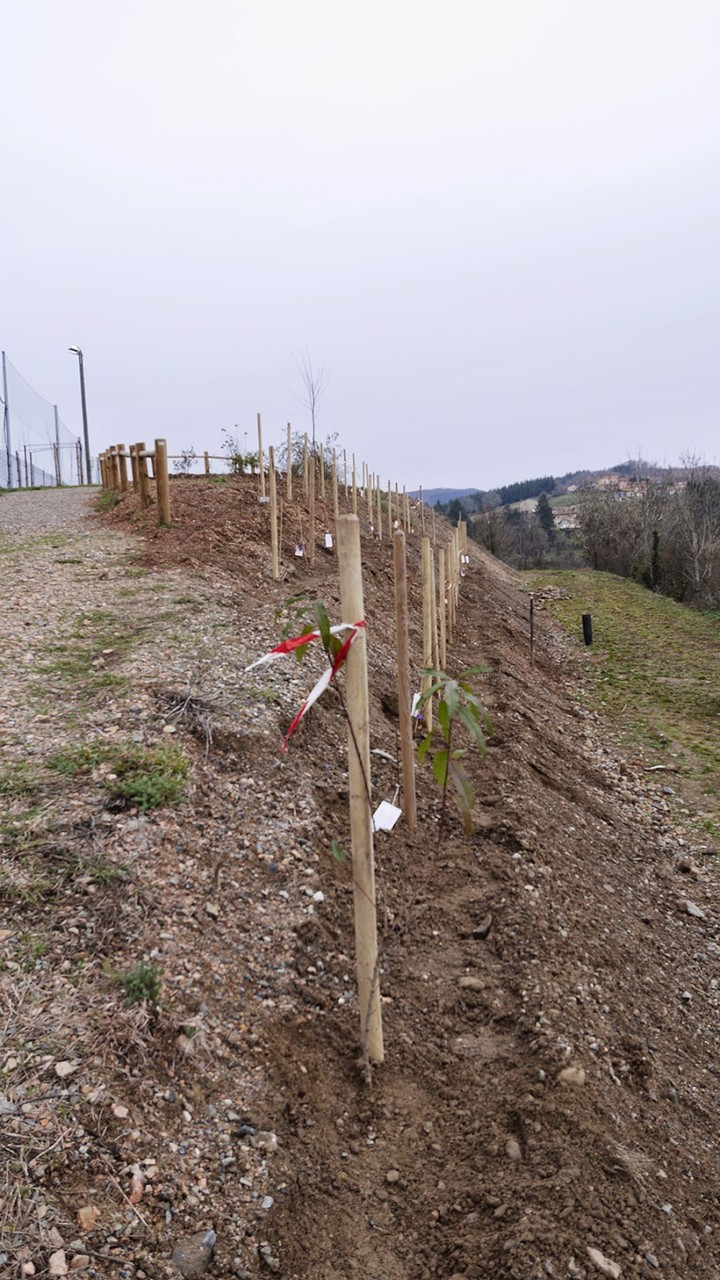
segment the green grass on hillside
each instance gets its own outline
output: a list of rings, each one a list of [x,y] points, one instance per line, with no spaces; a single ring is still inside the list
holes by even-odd
[[[633,582],[603,573],[586,570],[527,573],[524,577],[531,591],[550,584],[566,590],[570,598],[549,601],[547,606],[577,639],[579,651],[583,651],[581,613],[590,612],[593,620],[593,646],[583,653],[583,669],[589,681],[589,696],[594,706],[607,716],[627,746],[642,750],[648,761],[678,769],[701,822],[707,830],[720,837],[720,616],[716,613],[704,615],[664,597],[652,593]]]

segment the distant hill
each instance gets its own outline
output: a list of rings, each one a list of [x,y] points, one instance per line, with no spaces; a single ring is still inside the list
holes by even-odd
[[[423,501],[428,505],[433,506],[438,502],[444,505],[456,498],[462,498],[478,492],[476,488],[457,489],[445,488],[436,488],[434,489],[423,489]],[[420,490],[410,491],[410,497],[416,498],[420,498]]]

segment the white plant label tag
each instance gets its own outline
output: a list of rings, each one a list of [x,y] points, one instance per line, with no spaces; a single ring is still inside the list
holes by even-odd
[[[373,826],[375,831],[387,830],[388,831],[392,830],[402,813],[401,809],[387,801],[383,800],[376,810],[373,816]]]
[[[294,552],[296,558],[302,558],[304,555],[304,543],[300,542],[295,545],[295,554]]]
[[[325,549],[331,550],[333,547],[333,538],[331,533],[327,532],[324,536],[324,543]]]
[[[421,692],[416,692],[413,696],[411,706],[411,717],[415,717],[418,713],[417,709],[421,696]]]

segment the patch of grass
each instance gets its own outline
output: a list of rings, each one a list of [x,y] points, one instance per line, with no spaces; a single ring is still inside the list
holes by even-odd
[[[10,799],[22,799],[36,794],[41,787],[41,780],[37,769],[26,761],[18,761],[0,773],[0,796],[4,796]]]
[[[95,504],[96,510],[100,513],[106,513],[114,509],[120,503],[120,495],[116,492],[112,490],[105,490],[98,494],[95,500]]]
[[[87,745],[52,757],[48,764],[51,769],[65,776],[74,777],[97,773],[112,801],[145,812],[161,806],[176,804],[181,799],[188,770],[187,761],[180,751],[174,746],[142,747],[135,744],[109,744],[101,742]]]
[[[146,965],[144,961],[140,961],[132,969],[117,975],[118,980],[124,991],[126,1004],[130,1006],[144,1002],[157,1006],[159,1002],[161,982],[160,972],[156,964]]]
[[[609,719],[627,745],[650,752],[658,763],[670,764],[690,780],[699,779],[714,780],[716,795],[720,778],[720,735],[718,729],[720,674],[720,617],[716,614],[703,614],[613,575],[586,570],[535,572],[524,575],[528,586],[535,591],[548,584],[564,589],[570,598],[547,601],[547,606],[576,638],[582,652],[581,614],[589,611],[593,620],[593,646],[583,652],[583,667],[592,705]]]

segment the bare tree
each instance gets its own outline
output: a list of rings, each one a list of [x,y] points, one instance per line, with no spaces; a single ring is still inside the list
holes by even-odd
[[[303,386],[303,391],[297,398],[309,412],[311,420],[312,450],[314,455],[316,440],[316,424],[319,402],[327,386],[327,378],[323,366],[313,367],[307,347],[299,358],[293,354],[293,358],[301,378]]]

